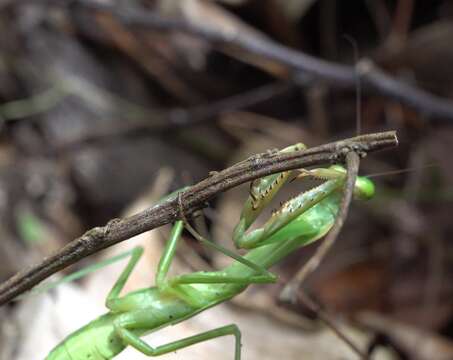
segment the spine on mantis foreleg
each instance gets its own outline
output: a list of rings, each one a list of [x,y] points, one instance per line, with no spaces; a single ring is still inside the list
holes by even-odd
[[[241,248],[251,249],[274,241],[273,235],[279,230],[283,228],[300,216],[308,209],[316,205],[328,196],[332,196],[333,203],[338,204],[338,196],[330,195],[335,192],[339,192],[344,184],[346,176],[346,170],[342,167],[338,165],[334,165],[328,168],[322,168],[310,170],[300,169],[298,178],[309,176],[327,181],[319,186],[304,193],[302,193],[289,200],[276,212],[271,217],[261,228],[247,232],[248,227],[259,214],[261,207],[258,208],[257,212],[251,215],[247,212],[243,212],[238,225],[235,229],[234,236],[235,245]],[[356,182],[354,193],[358,198],[367,199],[373,196],[374,192],[374,186],[367,178],[359,177]],[[268,187],[264,187],[262,203],[268,203],[276,193],[272,191],[272,196],[266,197]],[[246,207],[250,212],[251,210],[247,208],[250,204],[246,203]]]
[[[261,228],[247,232],[243,232],[237,240],[241,248],[251,249],[275,241],[272,237],[275,233],[289,224],[297,218],[305,213],[307,209],[311,208],[341,187],[343,182],[341,178],[334,180],[330,180],[319,186],[306,192],[300,194],[284,203],[280,209],[272,214],[272,215]]]
[[[234,230],[233,237],[233,241],[237,247],[241,247],[240,242],[242,235],[256,219],[261,212],[269,203],[280,189],[286,182],[291,174],[291,170],[279,173],[273,174],[256,180],[251,183],[249,196],[244,205],[239,221]],[[307,147],[301,143],[297,143],[281,150],[282,153],[302,150]]]

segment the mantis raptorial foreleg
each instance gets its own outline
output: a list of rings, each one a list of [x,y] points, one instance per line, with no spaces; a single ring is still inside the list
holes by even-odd
[[[233,236],[233,240],[237,247],[241,247],[240,239],[244,233],[256,219],[259,215],[289,178],[291,171],[287,171],[281,173],[273,174],[256,180],[251,182],[250,187],[249,196],[244,205],[239,222],[236,227]],[[301,143],[297,143],[279,151],[282,152],[289,152],[301,150],[307,147]]]
[[[235,360],[241,360],[241,334],[239,328],[233,324],[205,332],[154,348],[152,347],[142,340],[125,326],[121,325],[116,325],[115,328],[118,334],[125,343],[133,347],[147,356],[157,356],[182,349],[191,345],[228,335],[233,335],[235,338]],[[146,309],[143,311],[139,311],[134,314],[135,320],[139,321],[143,319],[143,315],[146,315]]]
[[[234,241],[237,247],[249,249],[257,247],[264,244],[272,242],[272,235],[302,214],[338,188],[339,182],[344,181],[346,174],[343,168],[337,166],[333,166],[327,169],[323,168],[310,170],[299,170],[298,178],[309,176],[320,179],[328,180],[332,180],[321,185],[313,192],[302,193],[286,202],[277,212],[273,213],[269,220],[261,228],[247,232],[247,230],[261,212],[265,205],[267,205],[288,178],[290,173],[286,172],[278,174],[273,183],[269,181],[263,182],[256,186],[260,188],[259,197],[256,193],[250,195],[244,206],[239,222],[234,231]],[[255,207],[256,199],[261,200]]]

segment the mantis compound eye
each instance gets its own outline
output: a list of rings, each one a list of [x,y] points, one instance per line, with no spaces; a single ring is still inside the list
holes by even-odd
[[[354,192],[355,197],[361,200],[368,200],[375,196],[375,186],[373,182],[373,181],[366,177],[360,176],[358,176],[356,182]]]

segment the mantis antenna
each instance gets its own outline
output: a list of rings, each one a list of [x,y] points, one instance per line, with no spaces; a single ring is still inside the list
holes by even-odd
[[[343,36],[351,45],[353,49],[355,67],[356,91],[356,134],[359,135],[361,134],[361,126],[362,120],[361,115],[361,111],[362,103],[361,105],[362,95],[362,89],[360,76],[360,72],[358,71],[359,57],[359,53],[358,48],[357,41],[347,34],[343,34]]]
[[[373,178],[383,176],[392,175],[396,175],[411,172],[417,170],[435,167],[439,167],[439,164],[435,163],[431,163],[424,166],[418,167],[410,167],[403,169],[393,170],[379,173],[369,174],[371,175],[366,175],[367,178]]]

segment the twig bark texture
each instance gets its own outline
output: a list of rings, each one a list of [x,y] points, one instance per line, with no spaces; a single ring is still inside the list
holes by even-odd
[[[358,153],[351,151],[346,155],[347,177],[344,188],[342,201],[339,212],[336,218],[334,225],[318,248],[316,252],[293,278],[287,283],[280,296],[282,300],[292,302],[297,301],[297,293],[300,286],[305,280],[319,265],[326,255],[329,250],[335,242],[340,232],[347,217],[349,208],[353,195],[355,184],[359,169],[360,159]]]
[[[345,334],[341,330],[324,310],[310,299],[303,291],[299,292],[299,287],[312,272],[316,270],[319,265],[335,242],[346,220],[352,199],[360,163],[360,156],[354,151],[349,151],[346,156],[347,177],[344,188],[343,195],[339,211],[333,226],[315,253],[301,269],[286,285],[279,297],[284,301],[295,303],[299,300],[315,312],[324,323],[358,355],[360,359],[368,359],[367,354],[359,347]]]
[[[341,164],[348,152],[355,151],[363,155],[367,153],[396,146],[397,140],[395,131],[386,132],[364,135],[315,147],[300,151],[288,153],[264,153],[253,156],[222,171],[214,173],[204,180],[182,191],[181,198],[184,206],[183,210],[186,215],[190,215],[195,211],[206,206],[208,201],[221,192],[228,190],[238,185],[273,173],[310,166],[336,162]],[[133,216],[123,219],[114,219],[104,226],[91,229],[80,237],[74,240],[53,255],[45,259],[39,264],[16,274],[0,286],[0,305],[4,304],[20,294],[31,288],[49,276],[81,259],[117,243],[176,220],[179,216],[179,207],[177,197],[171,197],[165,201]]]

